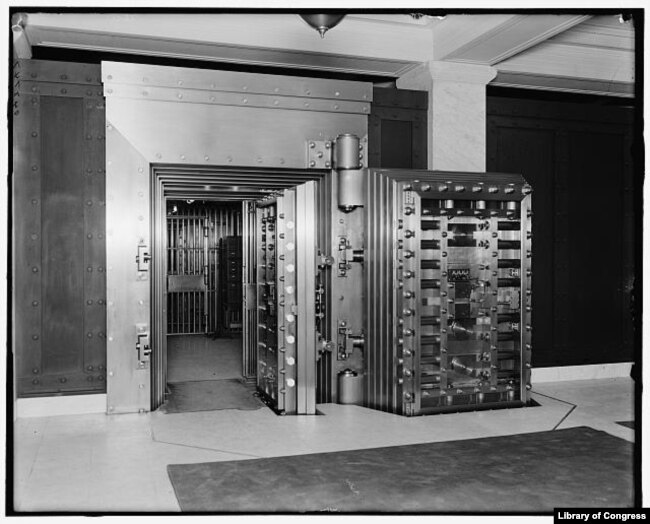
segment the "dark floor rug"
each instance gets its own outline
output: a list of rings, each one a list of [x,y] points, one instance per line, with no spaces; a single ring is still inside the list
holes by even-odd
[[[436,513],[473,512],[521,512],[550,513],[554,507],[629,507],[633,504],[632,443],[585,426],[554,431],[456,441],[260,459],[196,464],[168,465],[168,472],[182,511],[187,512],[247,513],[342,512]]]
[[[634,421],[617,421],[616,423],[623,426],[631,429],[635,429],[635,426]]]
[[[225,379],[224,380],[202,381],[169,383],[170,394],[162,410],[167,413],[175,413],[232,409],[251,410],[263,407],[262,403],[254,394],[254,390],[246,386],[236,379]]]

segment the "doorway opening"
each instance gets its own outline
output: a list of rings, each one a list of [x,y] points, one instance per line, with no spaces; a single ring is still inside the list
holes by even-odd
[[[167,383],[171,383],[242,378],[242,203],[185,199],[166,202],[167,290],[167,339],[168,357]]]
[[[151,169],[152,256],[151,273],[151,411],[164,405],[174,384],[207,383],[206,396],[219,396],[213,386],[220,382],[236,382],[253,392],[257,386],[258,360],[256,278],[256,201],[308,181],[322,178],[326,172],[317,170],[288,170],[191,166],[153,165]]]

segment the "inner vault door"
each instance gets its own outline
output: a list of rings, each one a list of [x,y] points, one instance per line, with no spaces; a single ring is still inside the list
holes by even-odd
[[[257,337],[257,388],[264,399],[277,412],[287,414],[315,414],[317,341],[316,324],[316,271],[317,259],[316,182],[309,182],[285,190],[275,198],[258,202],[256,215]]]

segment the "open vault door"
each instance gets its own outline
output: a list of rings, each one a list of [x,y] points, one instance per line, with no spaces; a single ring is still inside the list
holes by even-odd
[[[315,414],[317,341],[316,322],[317,222],[317,182],[312,181],[282,191],[277,197],[257,202],[255,210],[256,236],[255,234],[257,309],[256,313],[257,377],[257,388],[263,399],[276,411],[283,414]]]

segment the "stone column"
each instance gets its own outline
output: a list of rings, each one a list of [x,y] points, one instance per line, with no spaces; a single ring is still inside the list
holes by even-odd
[[[428,168],[438,170],[485,172],[486,168],[486,85],[496,76],[497,70],[491,66],[437,61],[432,61],[421,65],[397,80],[397,88],[424,90],[429,91],[428,154]]]

